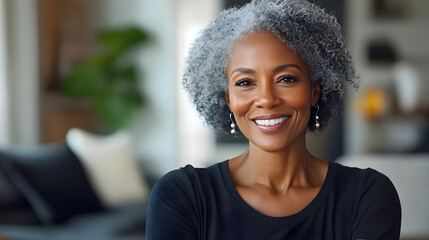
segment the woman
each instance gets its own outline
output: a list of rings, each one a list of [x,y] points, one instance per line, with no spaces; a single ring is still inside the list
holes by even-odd
[[[147,239],[367,239],[399,239],[401,215],[400,204],[395,188],[387,177],[371,169],[360,169],[346,167],[319,159],[308,152],[305,145],[305,132],[323,129],[329,124],[338,110],[344,91],[344,82],[357,86],[355,72],[348,51],[345,47],[336,19],[317,6],[302,0],[255,0],[241,8],[226,10],[204,30],[191,48],[184,76],[184,86],[207,124],[216,130],[230,131],[234,133],[239,130],[249,141],[249,147],[246,152],[236,157],[204,169],[197,169],[189,165],[169,173],[156,184],[150,197],[147,224]]]

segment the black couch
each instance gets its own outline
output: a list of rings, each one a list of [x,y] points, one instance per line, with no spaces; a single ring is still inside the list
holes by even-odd
[[[144,239],[145,224],[147,205],[147,201],[130,204],[114,209],[108,209],[102,205],[90,185],[82,165],[66,144],[57,144],[53,145],[44,145],[32,148],[16,147],[4,149],[0,149],[0,239],[40,239],[58,240],[69,239],[108,240],[113,239],[123,240]],[[157,178],[145,172],[142,181],[146,181],[152,187]]]

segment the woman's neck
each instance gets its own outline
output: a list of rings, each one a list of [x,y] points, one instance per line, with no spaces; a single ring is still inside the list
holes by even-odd
[[[286,149],[276,152],[267,152],[250,142],[248,151],[231,161],[229,166],[233,176],[234,183],[243,186],[262,185],[269,188],[276,193],[283,194],[293,187],[299,187],[316,186],[321,184],[319,174],[315,172],[314,163],[319,160],[311,155],[307,150],[305,146],[305,136],[304,134]]]

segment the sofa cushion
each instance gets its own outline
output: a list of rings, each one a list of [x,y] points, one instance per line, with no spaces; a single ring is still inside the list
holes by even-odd
[[[31,207],[25,198],[10,180],[6,171],[0,161],[0,224],[37,224],[39,223]]]
[[[59,145],[54,145],[40,146],[30,149],[19,148],[0,151],[0,158],[11,180],[17,188],[25,197],[31,205],[37,216],[40,221],[45,224],[60,223],[65,221],[76,214],[94,212],[99,211],[103,209],[101,204],[91,187],[88,181],[84,171],[79,161],[76,157],[64,143]]]
[[[131,203],[144,202],[147,198],[149,191],[149,187],[144,178],[143,174],[138,165],[136,157],[133,150],[131,136],[128,132],[122,131],[106,136],[97,135],[78,129],[74,128],[69,130],[66,138],[68,145],[77,156],[82,163],[84,168],[88,174],[89,180],[94,190],[101,201],[107,208],[117,208]]]
[[[10,180],[2,164],[0,164],[0,211],[3,212],[3,210],[19,207],[22,205],[24,198],[20,192],[16,188]]]
[[[139,203],[123,206],[111,211],[106,211],[90,214],[84,214],[72,217],[66,224],[45,226],[28,226],[6,225],[0,225],[0,235],[4,235],[8,239],[43,240],[144,240],[147,204],[145,201]]]

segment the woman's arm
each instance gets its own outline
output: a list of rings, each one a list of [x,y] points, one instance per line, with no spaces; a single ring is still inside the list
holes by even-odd
[[[155,185],[150,195],[146,226],[146,239],[151,240],[163,240],[178,239],[176,240],[187,239],[196,239],[197,233],[196,235],[197,218],[194,209],[194,205],[192,199],[192,190],[190,187],[185,174],[180,170],[175,170],[162,177]]]
[[[371,239],[382,240],[392,240],[399,239],[400,235],[401,221],[401,207],[399,198],[396,190],[391,181],[384,175],[373,170],[374,174],[370,177],[370,181],[361,189],[359,189],[360,195],[359,203],[357,209],[356,217],[354,220],[352,238],[353,240],[360,239],[373,240]]]

